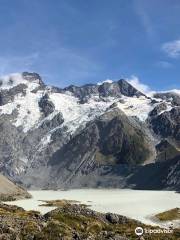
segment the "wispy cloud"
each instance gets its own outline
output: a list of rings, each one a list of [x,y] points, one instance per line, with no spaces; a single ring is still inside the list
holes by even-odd
[[[180,39],[176,40],[164,43],[162,46],[162,50],[166,53],[167,53],[168,56],[172,58],[176,58],[180,57]]]
[[[142,1],[140,0],[135,0],[134,3],[135,11],[140,20],[141,24],[143,27],[148,37],[152,39],[156,36],[155,32],[152,20],[149,14],[148,13],[147,9],[145,8]]]
[[[101,81],[96,84],[98,85],[102,85],[104,83],[112,83],[114,81],[110,79],[106,79],[106,80]]]
[[[149,96],[150,96],[154,93],[153,92],[148,85],[145,84],[141,82],[137,76],[132,75],[131,77],[127,79],[128,82],[137,89],[143,93]]]
[[[168,69],[173,67],[173,64],[167,61],[158,61],[156,64],[157,67],[165,68]]]
[[[28,70],[30,70],[34,63],[35,63],[39,56],[39,53],[35,52],[35,53],[29,55],[23,56],[0,56],[0,75],[3,75],[15,72],[20,72]]]

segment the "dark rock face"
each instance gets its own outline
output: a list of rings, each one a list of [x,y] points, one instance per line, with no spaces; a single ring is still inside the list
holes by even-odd
[[[149,164],[145,166],[141,166],[133,170],[133,173],[127,181],[128,185],[132,185],[134,189],[147,189],[151,190],[156,189],[156,190],[167,189],[176,190],[180,189],[180,155],[179,155],[174,158],[167,161],[158,162],[154,164]]]
[[[22,75],[24,79],[30,81],[31,82],[35,80],[38,80],[38,83],[42,86],[44,86],[45,85],[41,78],[39,74],[36,73],[24,72],[23,71]]]
[[[122,95],[121,90],[120,92],[119,84],[117,83],[113,83],[115,84],[106,82],[104,83],[98,87],[98,89],[100,96],[105,97],[110,97],[108,96],[115,97],[121,97]]]
[[[145,96],[145,95],[136,89],[126,81],[122,79],[117,82],[110,83],[106,82],[100,85],[95,85],[91,84],[85,85],[81,87],[74,86],[72,85],[64,89],[64,91],[69,91],[73,93],[77,98],[79,98],[82,103],[85,103],[91,95],[98,95],[101,97],[120,97],[123,95],[130,97],[137,96],[137,97],[141,96]]]
[[[145,96],[144,94],[139,91],[126,81],[122,79],[118,81],[118,86],[119,84],[120,91],[123,95],[131,97],[135,96],[139,97],[140,96]]]
[[[110,223],[115,224],[119,223],[124,224],[127,222],[127,218],[122,216],[120,216],[116,214],[111,213],[107,213],[106,216],[106,218]]]
[[[156,98],[160,98],[167,101],[171,102],[176,106],[180,106],[180,95],[179,95],[176,93],[171,92],[168,92],[164,93],[158,93],[154,94],[155,99]]]
[[[179,155],[179,151],[171,144],[165,139],[163,139],[160,143],[156,145],[157,156],[156,157],[156,161],[166,161],[166,160],[174,158]]]
[[[0,150],[1,154],[0,165],[0,171],[5,173],[6,174],[11,176],[13,173],[13,169],[18,166],[19,159],[23,158],[23,152],[21,143],[21,139],[23,136],[23,134],[19,132],[17,128],[10,123],[9,119],[6,119],[6,121],[4,121],[4,118],[0,118],[0,131],[1,135],[0,140]]]
[[[49,164],[56,173],[60,177],[56,180],[63,186],[72,186],[81,175],[88,175],[95,167],[106,165],[129,164],[131,165],[143,163],[153,155],[153,151],[149,143],[150,141],[141,128],[136,122],[130,121],[119,109],[115,109],[109,112],[108,112],[95,121],[87,125],[87,127],[78,135],[73,138],[69,143],[53,154]]]
[[[49,98],[48,94],[46,94],[43,96],[42,97],[39,102],[39,106],[41,110],[44,114],[45,118],[46,117],[50,114],[55,110],[55,106],[54,105],[49,99]]]
[[[136,164],[144,162],[148,158],[151,151],[144,137],[144,133],[139,126],[132,122],[121,112],[115,110],[108,113],[101,117],[99,122],[97,124],[99,130],[100,140],[98,146],[101,154],[105,156],[114,156],[115,163],[123,163],[121,164],[127,163],[132,164],[136,163]],[[96,158],[98,162],[98,155]]]
[[[12,102],[14,99],[14,97],[18,94],[19,94],[25,95],[26,94],[26,90],[27,86],[24,84],[20,84],[16,86],[7,90],[1,90],[0,93],[0,106],[7,104],[8,102]]]
[[[53,129],[59,126],[64,122],[63,115],[61,113],[57,113],[51,120],[46,120],[42,122],[41,127],[41,128],[49,130],[49,129]]]
[[[164,178],[164,181],[167,185],[169,189],[174,189],[180,191],[180,153],[175,159],[174,163],[171,164],[169,170],[169,172],[167,178]]]
[[[98,94],[98,86],[96,85],[86,85],[82,87],[79,87],[71,85],[71,86],[68,87],[63,90],[66,91],[70,91],[75,97],[79,98],[82,103],[86,102],[87,101],[89,96],[93,94]]]
[[[163,112],[163,113],[157,116],[153,117],[149,120],[150,124],[150,125],[155,133],[158,135],[162,136],[164,138],[170,138],[174,140],[179,147],[180,145],[180,107],[173,107],[171,111],[167,112]]]
[[[165,110],[164,111],[168,108],[167,107],[166,103],[163,102],[159,104],[149,113],[150,118],[151,117],[158,115],[161,111]]]

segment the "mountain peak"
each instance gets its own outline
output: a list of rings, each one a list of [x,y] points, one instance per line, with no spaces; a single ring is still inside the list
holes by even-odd
[[[22,75],[23,78],[28,81],[32,82],[33,81],[37,81],[37,83],[44,86],[45,85],[43,81],[42,80],[41,76],[37,73],[33,72],[23,72]]]
[[[147,97],[124,79],[98,84],[87,84],[83,86],[76,86],[72,85],[63,89],[44,85],[40,76],[36,73],[24,72],[20,74],[9,75],[3,79],[0,89],[0,149],[1,159],[0,170],[17,180],[22,182],[26,185],[37,188],[86,187],[102,186],[120,187],[126,183],[126,179],[121,183],[119,179],[127,173],[132,174],[131,169],[136,170],[139,164],[144,164],[166,159],[170,160],[168,154],[173,152],[173,158],[178,151],[179,145],[179,108],[173,103],[169,94],[164,95],[159,99]],[[167,139],[174,148],[165,144],[158,149],[157,142]],[[131,186],[137,183],[131,177]],[[145,175],[138,177],[140,184]],[[150,178],[153,173],[145,169],[148,173]],[[147,184],[144,178],[143,188]],[[94,175],[92,182],[88,180]],[[108,181],[110,176],[113,181]],[[120,170],[118,175],[116,169]],[[162,162],[166,164],[167,160]],[[175,177],[169,179],[175,180]]]
[[[38,85],[43,86],[45,85],[42,80],[39,74],[35,73],[24,72],[22,73],[13,73],[9,75],[3,76],[0,79],[0,89],[3,90],[9,90],[22,84],[28,85],[29,84],[34,84]]]
[[[127,80],[123,79],[120,79],[118,82],[120,89],[121,93],[126,96],[132,97],[135,96],[139,97],[141,96],[145,96],[145,94],[140,91],[130,84]]]
[[[123,95],[129,97],[138,96],[136,97],[145,96],[145,94],[144,94],[135,88],[129,83],[124,79],[119,79],[121,80],[109,82],[111,81],[105,81],[100,84],[101,83],[95,84],[88,84],[81,86],[79,86],[71,85],[65,88],[64,87],[64,91],[70,91],[74,96],[79,98],[82,102],[86,102],[89,97],[93,95],[98,95],[101,97],[120,97]]]

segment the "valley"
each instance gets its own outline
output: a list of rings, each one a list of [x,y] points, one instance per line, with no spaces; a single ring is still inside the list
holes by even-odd
[[[37,73],[24,72],[17,74],[12,74],[1,79],[0,94],[0,129],[1,133],[0,148],[1,157],[0,164],[0,171],[12,180],[29,189],[96,188],[124,188],[158,190],[163,189],[180,191],[180,164],[179,155],[180,139],[180,110],[179,101],[180,97],[177,92],[155,93],[151,96],[147,96],[123,79],[112,82],[104,82],[97,84],[89,84],[82,86],[71,86],[64,88],[59,88],[46,85]]]

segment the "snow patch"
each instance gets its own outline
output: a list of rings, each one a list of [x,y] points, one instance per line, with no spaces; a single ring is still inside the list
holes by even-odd
[[[51,139],[51,134],[47,134],[46,136],[41,139],[41,142],[43,147],[49,144],[49,142],[50,144],[52,140]]]
[[[0,106],[0,113],[3,114],[12,114],[13,110],[17,110],[18,114],[16,118],[11,122],[17,127],[21,126],[23,127],[23,131],[26,132],[32,128],[39,120],[41,116],[41,112],[40,112],[38,103],[41,97],[42,97],[42,93],[43,92],[39,91],[36,93],[30,92],[36,87],[36,83],[32,82],[29,82],[28,87],[26,90],[26,93],[24,97],[22,94],[18,94],[14,97],[14,101],[2,106]]]
[[[105,112],[105,111],[110,105],[114,103],[115,99],[110,97],[106,98],[106,102],[102,101],[97,101],[97,96],[95,96],[91,97],[87,103],[81,104],[79,103],[79,99],[69,94],[59,93],[52,93],[50,96],[51,101],[54,103],[56,111],[60,111],[62,114],[64,119],[64,123],[60,126],[65,126],[67,127],[69,132],[74,133],[79,126],[84,126],[87,122],[92,120],[96,117],[100,115]]]
[[[24,84],[28,85],[28,86],[31,91],[37,87],[39,86],[39,85],[36,79],[35,80],[31,82],[23,78],[23,75],[19,73],[14,73],[10,75],[2,76],[0,79],[0,89],[3,90],[8,90],[20,84]]]
[[[13,123],[16,127],[21,126],[23,126],[23,131],[26,132],[32,128],[39,120],[41,116],[41,112],[40,112],[38,103],[41,97],[42,97],[42,93],[41,92],[33,93],[28,89],[26,92],[26,95],[27,96],[18,98],[14,101],[19,105],[18,112],[18,116],[14,123]]]
[[[23,127],[23,131],[26,132],[34,126],[39,120],[41,116],[41,115],[38,104],[39,100],[42,96],[42,92],[40,91],[33,93],[32,91],[38,87],[39,87],[39,81],[40,80],[36,79],[30,81],[23,78],[23,75],[19,73],[17,73],[6,76],[0,78],[0,90],[8,90],[20,84],[25,84],[27,87],[25,96],[21,93],[15,95],[14,100],[2,106],[0,106],[0,114],[12,114],[13,110],[17,110],[17,117],[11,122],[17,127],[21,126]]]
[[[179,95],[180,95],[180,90],[178,89],[173,89],[168,92],[171,92],[175,93]]]
[[[119,107],[126,115],[131,116],[136,116],[140,121],[144,121],[147,119],[149,112],[155,107],[151,104],[151,100],[143,96],[139,97],[129,97],[123,96],[119,98],[108,97],[103,99],[103,100],[99,98],[99,96],[94,95],[89,99],[87,103],[81,104],[79,103],[79,99],[75,97],[71,94],[61,93],[52,93],[50,96],[51,101],[54,103],[56,111],[62,113],[64,119],[64,123],[60,127],[67,126],[69,133],[74,133],[79,126],[83,127],[88,122],[94,119],[104,113],[113,103],[117,103],[117,107]],[[48,118],[52,118],[54,114]]]
[[[161,112],[157,115],[161,115],[162,113],[171,111],[173,107],[172,107],[171,103],[168,103],[166,102],[167,109],[165,110],[159,111]]]
[[[119,102],[118,101],[117,105],[126,115],[131,116],[136,116],[140,121],[144,121],[146,120],[148,116],[150,111],[155,107],[151,105],[151,99],[149,99],[143,96],[138,97],[134,96],[135,97],[129,97],[123,96]]]
[[[79,99],[75,97],[72,93],[67,91],[64,93],[58,93],[50,92],[51,88],[46,87],[46,89],[41,91],[40,90],[35,93],[31,91],[39,86],[39,82],[35,79],[32,81],[28,81],[23,78],[21,74],[17,74],[6,77],[5,76],[0,89],[8,89],[21,83],[25,83],[27,86],[25,97],[23,94],[17,94],[14,99],[14,101],[0,107],[0,114],[12,114],[13,110],[17,110],[18,114],[16,118],[11,121],[17,127],[22,126],[24,132],[28,131],[34,127],[38,127],[43,121],[47,120],[51,121],[54,116],[60,112],[63,114],[64,122],[57,128],[67,127],[69,133],[72,134],[80,127],[84,127],[86,123],[94,119],[104,113],[113,103],[117,102],[117,106],[128,116],[135,116],[142,121],[146,120],[150,111],[155,107],[151,102],[151,99],[143,96],[139,97],[130,97],[122,96],[121,98],[107,97],[103,99],[97,95],[92,95],[86,103],[82,104],[79,103]],[[42,120],[42,115],[40,111],[38,102],[42,96],[47,90],[50,99],[55,106],[55,111],[47,117]],[[50,135],[43,139],[44,144],[48,144],[51,140]],[[100,85],[106,82],[112,83],[112,81],[108,79],[100,83],[97,84]],[[137,79],[134,79],[135,83],[138,84]]]
[[[19,175],[25,171],[25,167],[21,166],[17,166],[19,167],[15,167],[15,172],[18,176]]]

